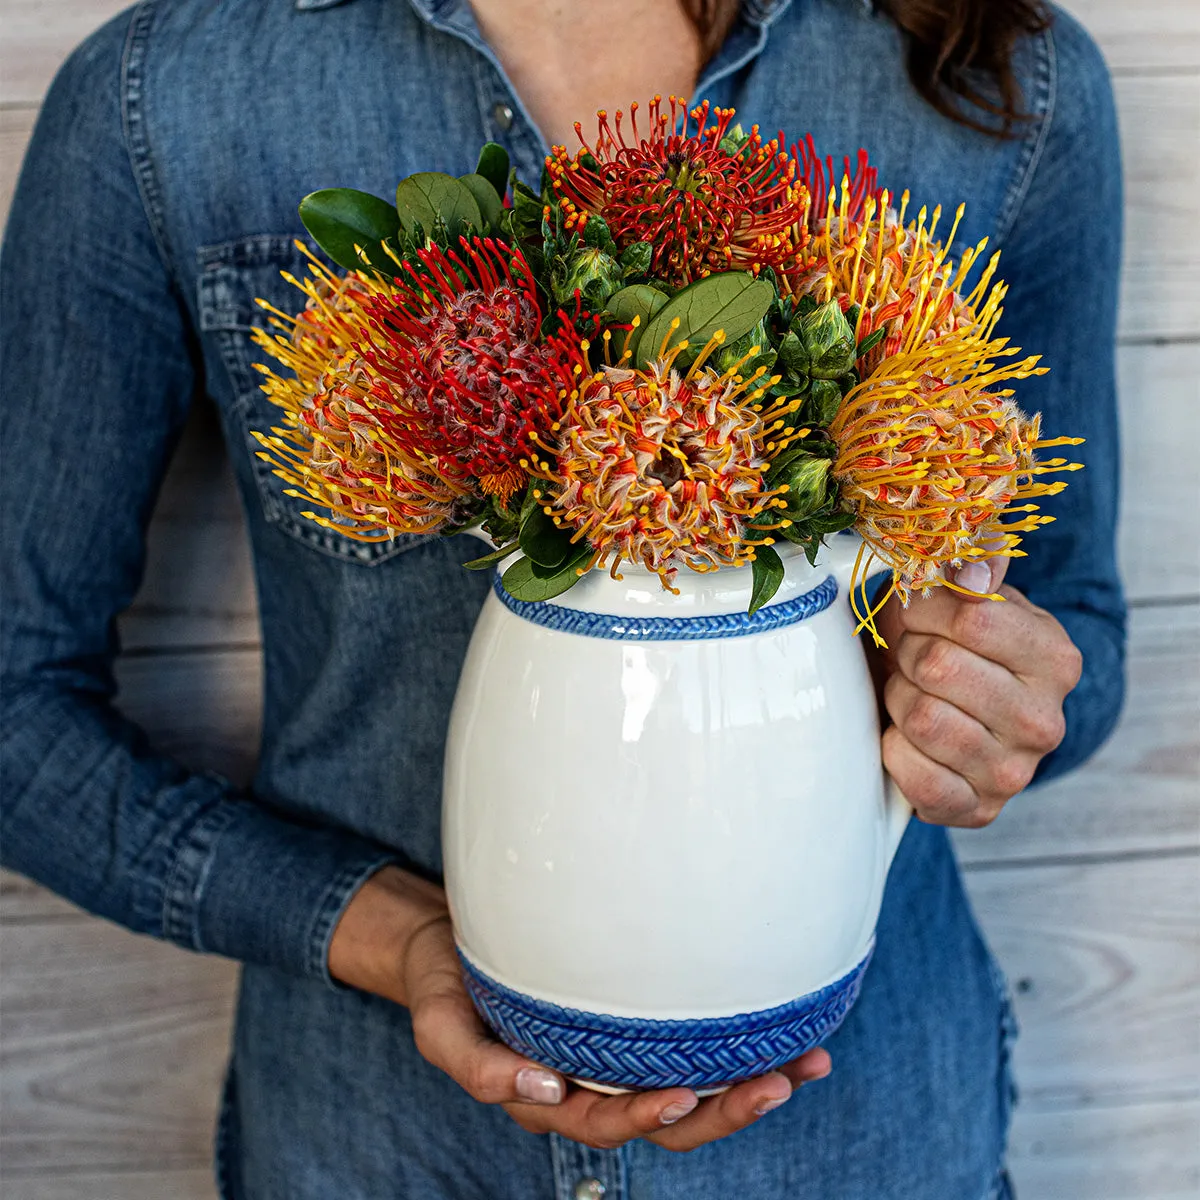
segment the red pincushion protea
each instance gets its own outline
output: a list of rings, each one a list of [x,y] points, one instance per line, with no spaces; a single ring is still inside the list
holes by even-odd
[[[418,253],[419,263],[403,264],[393,286],[377,295],[366,309],[370,325],[362,356],[396,399],[394,405],[376,409],[382,427],[399,447],[420,458],[453,463],[459,472],[477,478],[481,491],[506,502],[523,487],[528,472],[519,463],[529,453],[531,432],[548,429],[561,413],[562,400],[586,367],[586,345],[568,316],[560,311],[556,333],[542,335],[543,316],[532,271],[520,252],[492,239],[463,240],[457,252],[432,246]]]
[[[710,126],[708,102],[688,112],[674,96],[669,99],[670,115],[662,111],[662,97],[655,97],[649,108],[649,129],[644,137],[637,126],[637,103],[630,105],[630,138],[622,127],[621,111],[610,125],[606,112],[599,112],[599,135],[594,146],[588,146],[578,123],[575,127],[584,148],[571,157],[564,147],[554,147],[546,165],[568,229],[582,229],[590,213],[602,216],[620,249],[644,239],[654,245],[651,274],[678,288],[714,272],[772,267],[785,282],[803,261],[808,235],[809,194],[798,178],[797,161],[775,140],[764,143],[756,126],[741,147],[721,149],[734,115],[733,109],[713,109],[715,123]],[[696,128],[688,133],[689,116]]]

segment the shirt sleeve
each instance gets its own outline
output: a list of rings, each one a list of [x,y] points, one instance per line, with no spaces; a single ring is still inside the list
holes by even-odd
[[[1043,510],[1057,520],[1028,536],[1022,547],[1029,557],[1013,560],[1006,580],[1059,619],[1083,655],[1083,677],[1065,703],[1067,733],[1060,747],[1041,762],[1037,780],[1046,781],[1081,763],[1101,745],[1115,724],[1124,696],[1125,606],[1117,570],[1115,541],[1120,465],[1115,368],[1116,323],[1122,232],[1122,181],[1116,117],[1109,74],[1098,50],[1080,26],[1060,12],[1046,42],[1050,107],[1040,129],[1026,144],[1031,157],[1011,201],[1013,215],[1001,240],[1000,275],[1011,282],[999,331],[1030,353],[1041,353],[1050,374],[1018,384],[1017,400],[1027,412],[1042,412],[1044,436],[1083,436],[1085,445],[1044,454],[1069,453],[1086,467],[1068,476],[1066,491],[1043,502]]]
[[[342,829],[298,825],[213,774],[194,774],[151,750],[142,732],[114,709],[115,618],[133,599],[143,571],[145,534],[156,494],[198,380],[194,336],[127,149],[120,99],[125,16],[106,26],[70,58],[50,91],[27,154],[0,257],[0,409],[3,617],[0,633],[0,853],[5,863],[96,914],[187,947],[327,980],[326,949],[338,917],[361,882],[396,854]]]

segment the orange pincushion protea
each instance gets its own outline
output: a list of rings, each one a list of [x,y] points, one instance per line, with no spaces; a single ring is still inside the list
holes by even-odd
[[[378,407],[392,398],[355,346],[366,333],[365,308],[387,285],[356,274],[339,278],[310,256],[312,278],[293,282],[309,297],[305,309],[294,318],[272,308],[276,327],[287,331],[286,337],[255,330],[255,341],[292,372],[286,379],[259,364],[268,397],[284,411],[284,426],[253,434],[263,448],[258,456],[272,465],[276,475],[290,485],[285,494],[309,500],[331,516],[306,511],[303,516],[356,541],[383,541],[402,533],[435,533],[453,520],[456,504],[471,491],[468,478],[454,466],[400,447],[389,437],[379,421]]]
[[[986,246],[987,239],[965,252],[956,269],[948,256],[963,210],[960,206],[945,244],[934,241],[942,211],[936,207],[930,218],[923,208],[915,224],[904,224],[909,194],[903,194],[899,213],[890,210],[888,192],[856,202],[854,186],[844,178],[840,198],[830,192],[825,216],[816,224],[812,247],[816,258],[798,285],[800,291],[820,299],[837,298],[844,311],[855,304],[861,309],[854,333],[860,342],[881,328],[886,333],[858,366],[869,371],[910,342],[909,330],[920,325],[924,340],[933,340],[969,326],[975,321],[975,307],[986,294],[996,267],[996,255],[968,296],[961,295],[961,286]]]
[[[734,113],[729,109],[714,109],[715,124],[708,125],[710,109],[707,102],[689,112],[675,96],[669,99],[669,116],[659,95],[649,105],[649,128],[644,137],[637,126],[637,103],[631,104],[629,138],[622,126],[623,114],[617,111],[614,124],[600,111],[598,140],[591,147],[584,141],[581,124],[574,127],[585,146],[572,157],[564,147],[555,147],[546,164],[568,230],[584,228],[589,214],[601,215],[620,249],[645,239],[654,245],[650,274],[678,288],[714,272],[772,267],[786,280],[805,262],[804,253],[808,237],[809,193],[798,177],[798,163],[775,140],[764,142],[756,126],[740,148],[722,147]],[[688,133],[689,116],[697,128]]]
[[[680,564],[701,572],[751,562],[757,545],[770,544],[771,509],[785,503],[777,498],[787,489],[768,489],[763,477],[771,464],[763,448],[780,415],[795,405],[764,411],[757,404],[769,383],[761,369],[744,379],[733,369],[723,372],[702,366],[704,358],[722,339],[715,339],[686,374],[673,368],[680,348],[640,370],[609,366],[586,378],[569,399],[554,448],[545,448],[534,462],[535,471],[555,485],[544,493],[545,509],[560,526],[574,530],[574,541],[586,538],[596,552],[583,571],[610,563],[614,577],[622,561],[637,563],[658,574],[669,589]],[[774,453],[783,444],[766,443]]]
[[[922,323],[908,330],[910,345],[880,363],[873,374],[851,390],[828,431],[839,448],[832,473],[840,486],[841,507],[853,513],[864,544],[855,568],[852,601],[861,624],[879,641],[873,616],[894,590],[906,604],[912,591],[940,585],[962,590],[946,578],[943,570],[970,561],[999,556],[1020,556],[1021,535],[1053,520],[1027,501],[1062,491],[1065,481],[1040,482],[1042,474],[1081,468],[1061,457],[1038,462],[1035,451],[1053,446],[1081,444],[1078,438],[1041,439],[1039,417],[1026,417],[1011,400],[1011,389],[987,390],[995,384],[1045,373],[1034,356],[1002,366],[993,361],[1017,353],[991,336],[1004,288],[996,287],[980,315],[970,325],[928,341]],[[876,561],[892,569],[892,585],[873,607],[866,601],[865,582]]]

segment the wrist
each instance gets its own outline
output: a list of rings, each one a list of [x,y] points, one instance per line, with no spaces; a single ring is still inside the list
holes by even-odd
[[[406,1005],[405,963],[411,941],[422,928],[449,915],[444,892],[440,887],[394,866],[386,866],[369,878],[352,897],[335,928],[329,947],[328,962],[330,974],[342,983]]]

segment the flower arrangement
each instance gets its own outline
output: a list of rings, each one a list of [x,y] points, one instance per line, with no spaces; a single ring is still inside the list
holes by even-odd
[[[1041,437],[1039,420],[1018,410],[1009,385],[1045,370],[994,334],[1005,290],[982,243],[949,260],[961,208],[944,243],[937,240],[941,210],[909,220],[907,192],[895,207],[862,152],[838,182],[809,139],[791,146],[733,124],[734,113],[654,99],[640,127],[637,108],[599,117],[598,137],[573,153],[554,147],[537,193],[517,180],[501,147],[485,145],[476,172],[459,178],[428,171],[401,180],[393,203],[346,188],[315,192],[300,204],[303,224],[340,272],[310,253],[304,309],[294,316],[270,307],[270,327],[254,334],[282,371],[262,366],[265,392],[283,411],[282,425],[254,435],[288,492],[313,503],[305,516],[356,540],[483,529],[498,548],[467,566],[487,568],[521,550],[502,582],[518,600],[550,600],[591,570],[637,563],[673,588],[677,571],[752,565],[754,612],[783,581],[780,540],[801,545],[812,562],[826,536],[852,526],[863,538],[852,599],[860,623],[877,637],[873,616],[889,596],[953,585],[944,569],[995,555],[1019,555],[1021,536],[1049,521],[1035,501],[1066,486],[1042,478],[1081,465],[1036,452],[1082,439]],[[865,580],[882,566],[892,583],[872,604]]]

